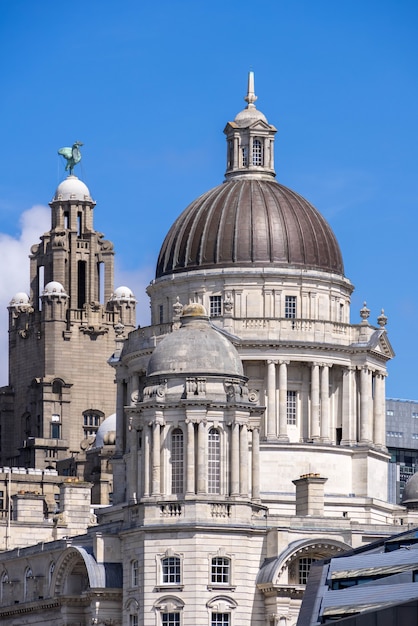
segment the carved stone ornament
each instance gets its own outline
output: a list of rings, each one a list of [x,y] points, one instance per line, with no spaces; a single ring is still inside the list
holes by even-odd
[[[54,231],[52,239],[52,246],[55,247],[65,247],[66,243],[66,235],[65,231]]]
[[[233,309],[233,304],[232,297],[230,293],[227,293],[224,300],[224,311],[227,313],[231,313]]]
[[[250,389],[248,393],[248,398],[249,402],[254,403],[258,403],[259,401],[259,391],[256,389]]]
[[[121,322],[117,322],[119,323],[115,324],[114,329],[117,336],[119,336],[123,335],[125,328],[125,327]]]
[[[173,305],[173,307],[174,313],[176,317],[179,317],[183,309],[183,305],[180,303],[179,298],[177,295],[176,301]]]

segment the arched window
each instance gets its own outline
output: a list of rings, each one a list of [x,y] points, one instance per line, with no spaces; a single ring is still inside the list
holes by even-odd
[[[172,431],[171,450],[172,494],[182,494],[184,491],[184,444],[183,433],[180,428],[177,428]]]
[[[258,139],[254,139],[253,141],[252,162],[253,165],[259,166],[263,165],[263,155],[262,144],[260,140]]]
[[[127,605],[127,612],[129,616],[129,626],[138,626],[139,622],[139,618],[138,614],[139,610],[139,605],[137,601],[135,599],[131,599]]]
[[[33,578],[33,575],[32,570],[29,566],[25,571],[24,584],[24,591],[23,595],[25,600],[31,599],[29,598],[30,590],[30,585]]]
[[[0,597],[0,601],[3,601],[6,595],[6,587],[9,583],[9,577],[7,571],[3,571],[1,578]]]
[[[237,605],[233,599],[227,597],[217,596],[219,597],[212,598],[206,605],[210,612],[210,626],[231,626],[232,622],[232,612],[236,609]]]
[[[157,614],[157,626],[180,626],[181,622],[181,616],[184,606],[183,601],[173,596],[168,597],[164,597],[158,600],[154,605],[154,610]]]
[[[216,494],[220,494],[220,435],[218,430],[214,428],[210,428],[208,435],[208,493]]]
[[[56,562],[52,561],[49,566],[48,573],[48,585],[50,585],[52,581],[52,577],[55,569],[55,563]]]
[[[133,587],[137,587],[139,583],[139,565],[137,560],[133,560],[131,563],[131,586]]]

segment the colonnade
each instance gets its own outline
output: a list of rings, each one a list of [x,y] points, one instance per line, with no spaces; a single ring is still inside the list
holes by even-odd
[[[288,383],[289,368],[291,361],[268,359],[266,363],[266,400],[267,410],[265,426],[265,436],[268,441],[288,442],[290,429],[288,422],[288,391],[297,389],[299,410],[297,426],[300,440],[324,443],[340,443],[341,445],[372,444],[380,448],[385,448],[385,385],[386,371],[366,366],[343,366],[317,362],[306,363],[291,363],[300,367],[298,382]],[[341,428],[340,437],[336,437],[336,428]],[[330,374],[332,367],[335,373],[331,381]],[[332,403],[330,398],[334,393],[336,397]],[[307,375],[302,374],[302,367],[304,371]]]
[[[229,424],[215,427],[219,435],[219,466],[218,471],[219,489],[209,488],[209,431],[215,426],[206,419],[187,418],[179,425],[184,435],[183,450],[184,496],[224,495],[246,498],[250,497],[256,501],[260,500],[260,475],[259,428],[244,422],[233,421]],[[168,477],[170,443],[169,428],[162,415],[155,415],[152,421],[142,426],[141,449],[138,448],[138,431],[134,431],[130,450],[132,486],[135,496],[153,497],[171,495],[171,484]],[[249,431],[251,435],[251,452],[249,442]]]

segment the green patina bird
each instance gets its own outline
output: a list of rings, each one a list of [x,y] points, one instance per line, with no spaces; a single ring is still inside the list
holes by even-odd
[[[58,150],[58,154],[62,155],[67,161],[65,169],[67,171],[69,170],[71,176],[73,174],[73,170],[76,164],[80,163],[82,156],[79,147],[84,145],[82,142],[77,141],[70,147],[65,147]]]

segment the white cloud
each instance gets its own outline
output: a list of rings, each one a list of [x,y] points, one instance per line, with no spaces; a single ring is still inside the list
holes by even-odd
[[[29,293],[29,257],[31,246],[39,241],[40,235],[48,230],[50,223],[50,210],[47,206],[37,205],[22,213],[19,221],[20,233],[17,238],[5,233],[0,233],[0,353],[4,356],[0,360],[0,385],[8,384],[8,314],[7,307],[14,294],[20,291]]]

